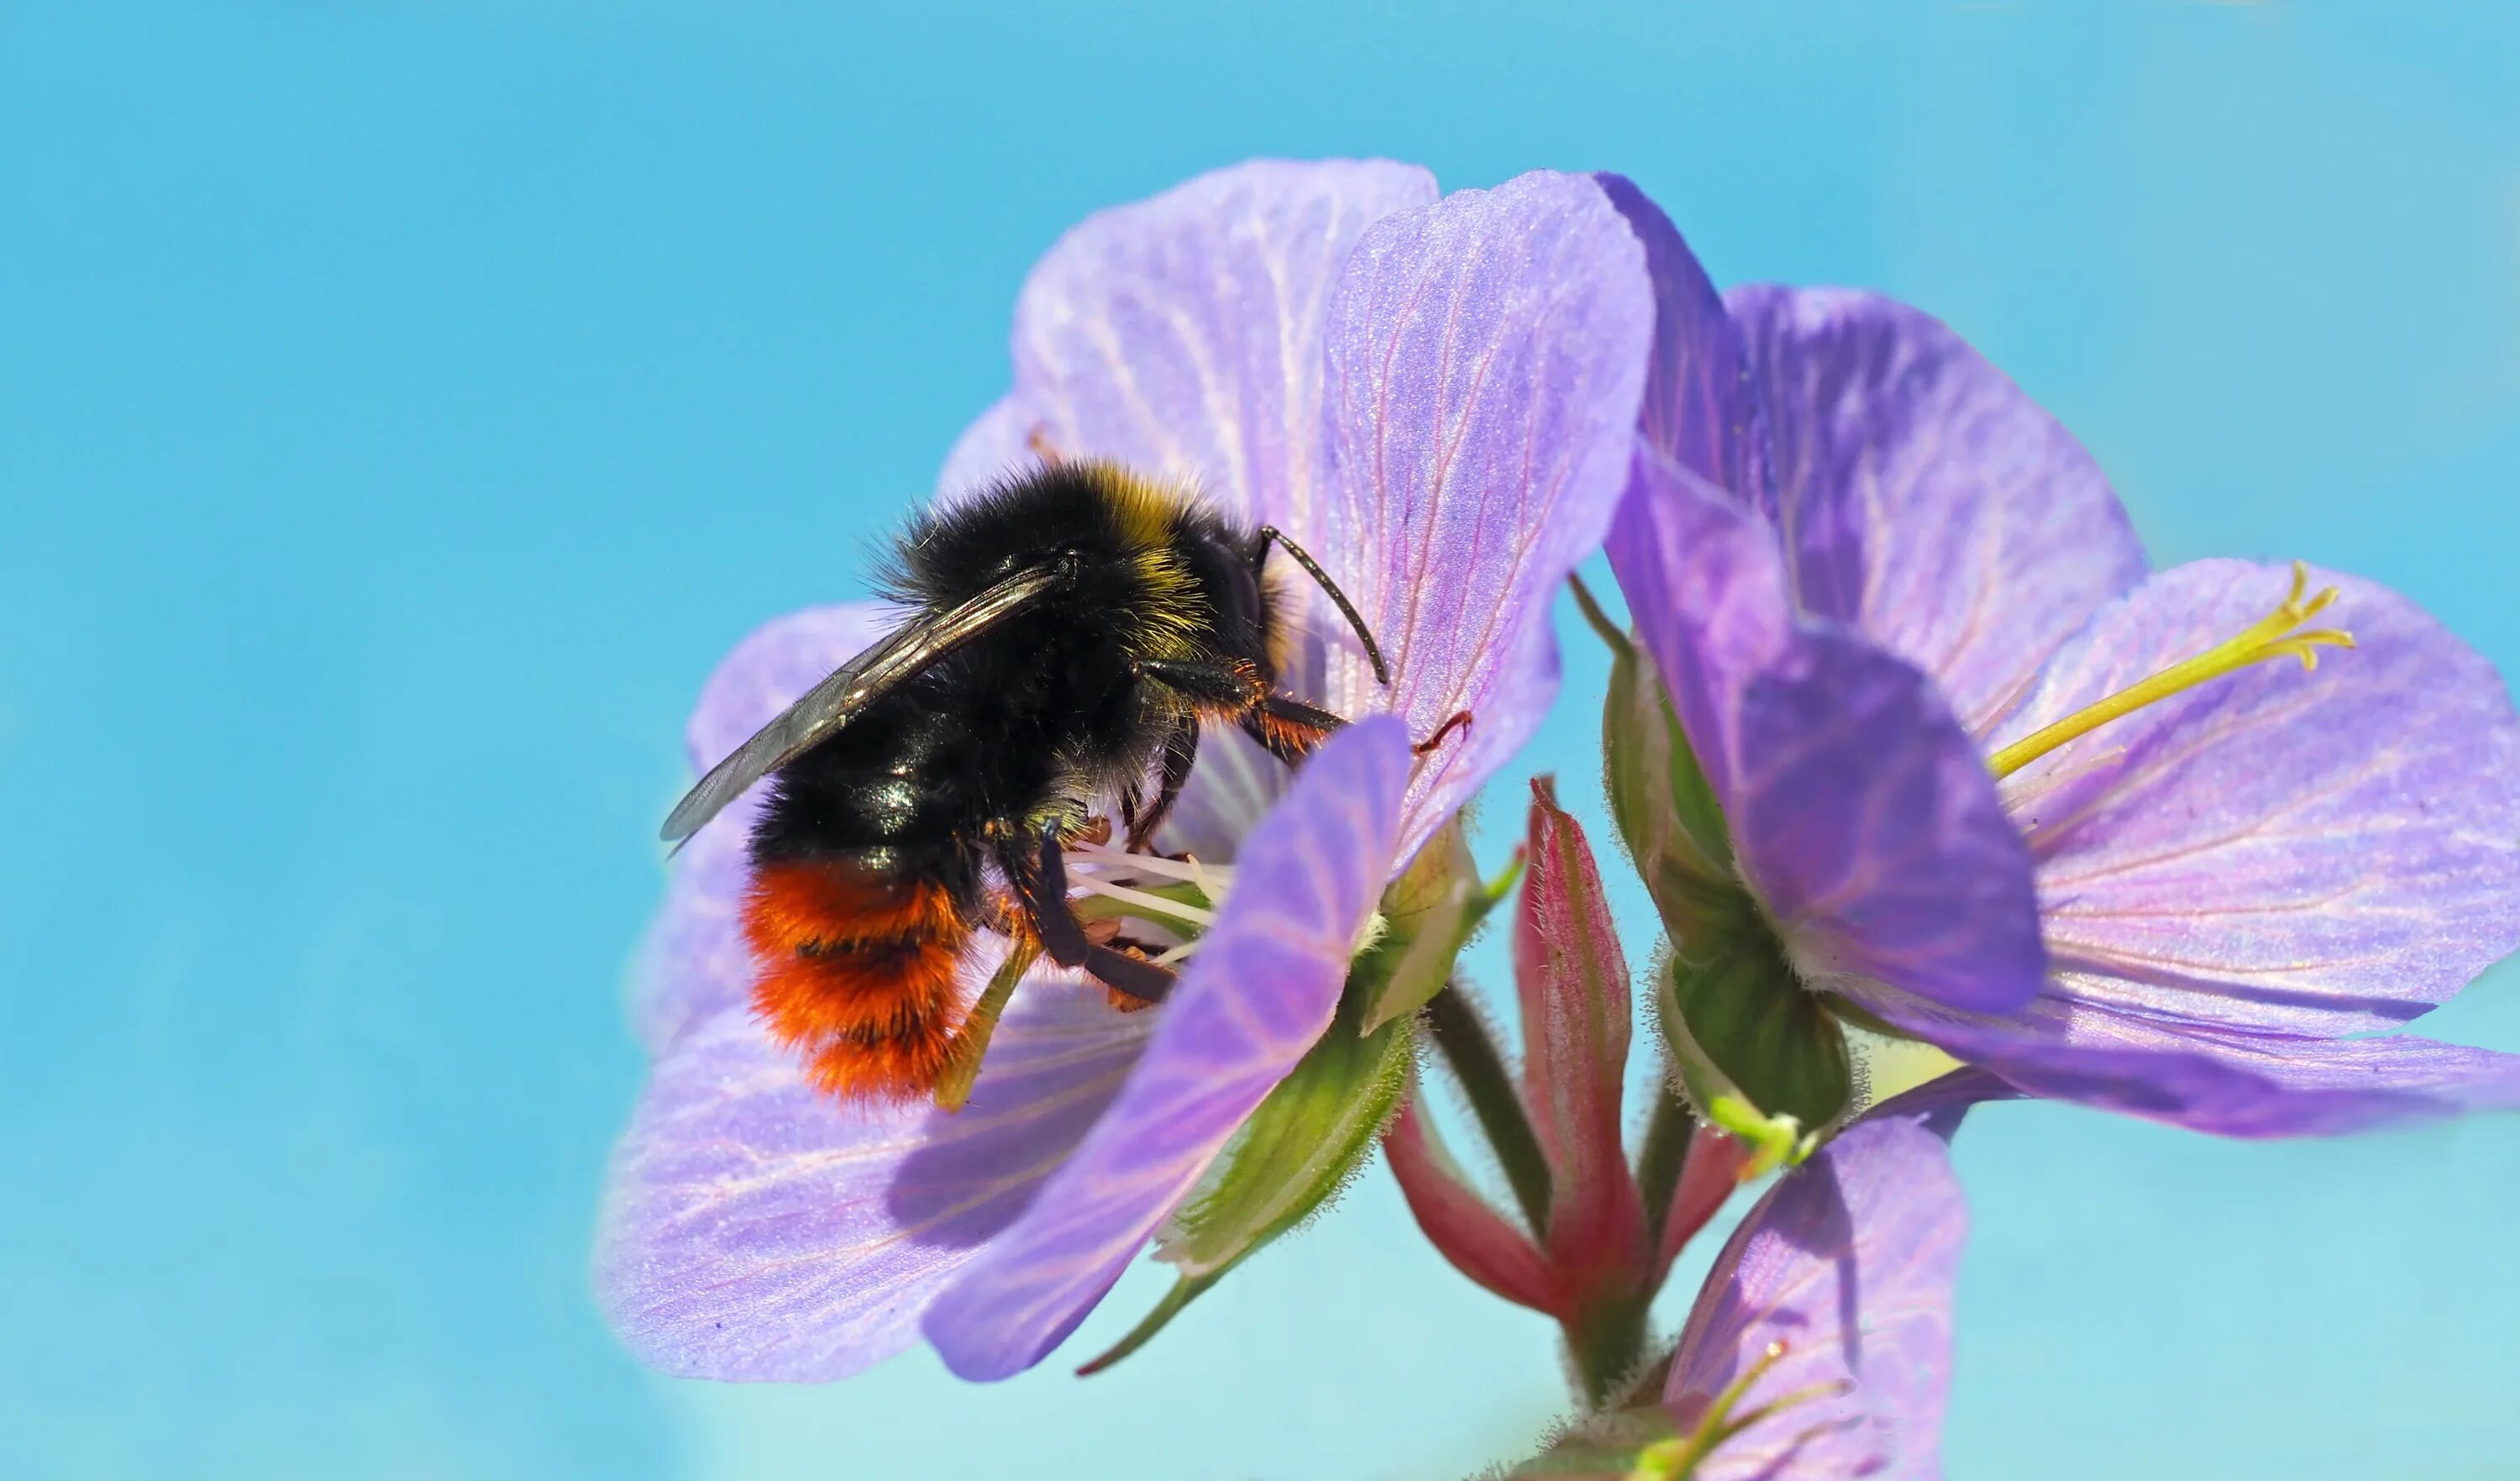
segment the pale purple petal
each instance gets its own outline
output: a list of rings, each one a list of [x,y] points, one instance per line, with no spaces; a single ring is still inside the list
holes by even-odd
[[[1715,1450],[1693,1474],[1695,1481],[1837,1481],[1852,1477],[1916,1481],[1940,1476],[1939,1450],[1951,1358],[1952,1297],[1966,1233],[1966,1211],[1941,1137],[1914,1119],[1874,1117],[1855,1125],[1769,1192],[1719,1256],[1681,1338],[1665,1398],[1684,1433],[1691,1429],[1719,1394],[1778,1342],[1786,1354],[1747,1390],[1735,1414],[1818,1385],[1824,1391],[1781,1410]]]
[[[1773,476],[1765,511],[1784,534],[1801,609],[1849,624],[1934,675],[1953,708],[1976,735],[2020,697],[2043,658],[2101,604],[2141,579],[2145,561],[2124,512],[2097,467],[2070,434],[1947,327],[1922,312],[1869,292],[1754,286],[1728,294],[1767,415]]]
[[[1820,629],[1803,635],[1799,662],[1754,681],[1743,697],[1739,724],[1744,767],[1730,805],[1737,860],[1776,922],[1794,965],[1808,981],[1863,995],[1867,983],[1886,983],[1958,1009],[1998,1012],[2026,1003],[2040,990],[2046,963],[2029,856],[1974,747],[1922,673],[1852,633]]]
[[[810,1090],[794,1057],[777,1049],[742,1008],[696,1022],[661,1057],[612,1167],[596,1257],[596,1291],[608,1320],[641,1360],[670,1374],[727,1379],[828,1380],[846,1376],[911,1344],[926,1303],[1015,1216],[1115,1096],[1148,1036],[1144,1016],[1113,1012],[1100,991],[1041,980],[1023,985],[999,1025],[970,1101],[961,1112],[843,1106]]]
[[[1799,639],[1775,530],[1754,510],[1640,441],[1632,464],[1630,484],[1606,542],[1607,555],[1642,641],[1651,656],[1691,746],[1721,801],[1736,794],[1740,697],[1758,676],[1788,664]]]
[[[1095,213],[1064,236],[1032,271],[1017,307],[1013,348],[1017,393],[1037,410],[1046,434],[1062,456],[1114,459],[1146,474],[1194,480],[1223,507],[1256,522],[1277,521],[1309,543],[1318,523],[1316,477],[1322,424],[1322,333],[1332,286],[1361,234],[1376,220],[1436,199],[1435,182],[1421,167],[1380,160],[1302,162],[1262,159],[1204,174],[1149,200]],[[1314,546],[1335,571],[1341,564]]]
[[[2329,1135],[2431,1120],[2477,1110],[2520,1108],[2520,1056],[2404,1035],[2346,1040],[2251,1033],[2177,1025],[2096,1007],[2044,1000],[2008,1020],[1962,1020],[1891,1006],[1884,1015],[1904,1030],[1931,1040],[2029,1095],[2067,1100],[2218,1135],[2255,1139]]]
[[[2120,719],[2023,770],[2004,788],[2037,858],[2058,997],[2176,1021],[2331,1037],[2400,1024],[2447,998],[2520,944],[2520,723],[2493,667],[2400,595],[2351,576],[2313,573],[2343,593],[2315,622],[2351,629],[2359,647],[2325,651],[2315,673],[2288,659],[2260,664]],[[2007,741],[2228,637],[2266,615],[2289,589],[2288,569],[2213,560],[2163,572],[2106,610],[2049,665],[2029,704],[1999,733]]]
[[[749,876],[747,837],[758,800],[748,794],[700,830],[672,857],[664,903],[642,939],[631,979],[627,1011],[635,1038],[652,1056],[661,1055],[687,1023],[747,1001],[756,968],[741,929],[740,911]]]
[[[748,875],[745,842],[760,798],[757,787],[741,797],[691,838],[673,857],[664,904],[642,944],[627,1008],[634,1032],[651,1055],[658,1054],[686,1022],[744,1000],[754,974],[737,917]],[[776,619],[743,638],[710,675],[686,728],[687,753],[696,774],[705,772],[812,686],[876,641],[899,618],[878,603],[853,603],[811,608]]]
[[[1206,863],[1232,863],[1245,837],[1292,783],[1293,770],[1238,731],[1209,727],[1202,736],[1196,767],[1156,842],[1166,853],[1187,853]]]
[[[1362,239],[1333,298],[1327,340],[1329,516],[1322,548],[1395,667],[1393,688],[1378,689],[1353,642],[1332,644],[1327,702],[1344,714],[1395,708],[1422,740],[1459,711],[1474,716],[1468,735],[1452,736],[1413,781],[1401,853],[1408,855],[1533,733],[1556,690],[1556,656],[1550,608],[1568,571],[1600,542],[1624,484],[1653,319],[1642,248],[1633,231],[1592,178],[1541,173],[1387,218]]]
[[[981,413],[952,446],[935,481],[938,501],[946,503],[1038,465],[1040,456],[1032,441],[1036,428],[1048,437],[1046,413],[1026,398],[1011,391]]]
[[[1144,1059],[1107,1114],[1028,1209],[929,1309],[925,1332],[951,1369],[966,1378],[997,1380],[1032,1367],[1072,1330],[1198,1179],[1246,1118],[1330,1023],[1356,940],[1395,866],[1400,800],[1410,762],[1406,733],[1396,721],[1371,717],[1333,736],[1301,771],[1291,790],[1243,844],[1231,896],[1165,1007]]]
[[[1748,503],[1763,506],[1766,471],[1764,414],[1748,371],[1740,334],[1720,294],[1669,217],[1629,180],[1611,173],[1595,177],[1642,242],[1654,293],[1654,334],[1639,424],[1643,439],[1670,460]]]
[[[1761,518],[1649,452],[1637,459],[1638,479],[1611,538],[1611,557],[1642,638],[1654,658],[1731,824],[1736,860],[1807,981],[1864,997],[1875,982],[1956,1008],[1996,1012],[2025,1004],[2039,989],[2046,967],[2029,858],[1972,742],[1959,729],[1930,682],[1910,665],[1844,628],[1792,622],[1780,609],[1778,558]]]
[[[740,641],[708,677],[686,728],[687,755],[697,774],[707,771],[803,694],[898,624],[900,613],[878,603],[857,602],[809,608],[771,620]]]

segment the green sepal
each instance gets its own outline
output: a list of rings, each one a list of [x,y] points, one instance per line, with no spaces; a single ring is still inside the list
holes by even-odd
[[[1631,639],[1604,625],[1600,630],[1612,649],[1613,660],[1603,723],[1605,790],[1614,825],[1666,922],[1676,935],[1732,917],[1746,898],[1733,871],[1733,856],[1726,819],[1648,657]]]
[[[1817,1130],[1835,1122],[1847,1108],[1852,1080],[1844,1035],[1820,997],[1802,988],[1765,922],[1752,918],[1708,931],[1693,940],[1678,939],[1657,987],[1660,1023],[1682,1070],[1683,1087],[1707,1120],[1717,1120],[1715,1099],[1725,1094],[1703,1071],[1711,1066],[1761,1118],[1791,1117],[1804,1128]],[[1715,1093],[1703,1100],[1691,1078],[1694,1069]]]
[[[1666,1453],[1680,1437],[1670,1414],[1657,1405],[1646,1404],[1628,1409],[1589,1414],[1560,1430],[1541,1453],[1504,1472],[1505,1481],[1520,1481],[1524,1478],[1552,1478],[1556,1481],[1628,1481],[1642,1477],[1662,1481],[1661,1473],[1645,1468],[1659,1453]]]
[[[1415,1054],[1416,1017],[1395,1018],[1369,1034],[1358,1031],[1367,1005],[1381,983],[1359,963],[1350,974],[1330,1027],[1246,1121],[1201,1189],[1174,1219],[1159,1242],[1158,1255],[1182,1272],[1173,1288],[1120,1342],[1079,1371],[1099,1371],[1134,1352],[1243,1259],[1311,1216],[1361,1168],[1407,1084]]]
[[[1496,879],[1482,883],[1459,816],[1440,830],[1384,896],[1385,926],[1357,963],[1352,978],[1374,982],[1358,1029],[1367,1035],[1424,1007],[1447,984],[1456,959],[1498,905],[1510,894],[1523,867],[1519,854]]]

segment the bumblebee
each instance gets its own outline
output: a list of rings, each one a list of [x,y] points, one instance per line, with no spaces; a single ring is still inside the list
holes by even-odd
[[[1344,720],[1278,688],[1294,630],[1291,602],[1268,578],[1273,545],[1317,581],[1355,632],[1378,681],[1389,684],[1386,662],[1361,616],[1312,557],[1272,526],[1239,526],[1194,496],[1100,462],[1050,462],[914,519],[895,547],[881,585],[910,614],[904,624],[820,683],[701,778],[665,820],[661,837],[679,844],[765,775],[772,785],[749,836],[750,880],[742,924],[758,966],[754,1009],[776,1038],[804,1055],[810,1080],[842,1100],[914,1100],[931,1093],[954,1059],[971,1007],[962,962],[984,926],[1004,928],[1061,966],[1084,968],[1127,1007],[1163,999],[1174,973],[1126,942],[1090,938],[1069,903],[1061,847],[1109,825],[1090,816],[1096,799],[1116,797],[1129,850],[1146,850],[1190,778],[1205,722],[1234,723],[1285,764],[1297,764]]]

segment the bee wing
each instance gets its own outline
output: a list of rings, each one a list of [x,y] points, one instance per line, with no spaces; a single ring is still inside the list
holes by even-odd
[[[659,831],[662,841],[677,843],[689,837],[753,784],[837,731],[872,704],[969,642],[1021,613],[1064,577],[1061,566],[1046,565],[1016,573],[946,612],[909,623],[823,680],[704,775],[674,808]]]

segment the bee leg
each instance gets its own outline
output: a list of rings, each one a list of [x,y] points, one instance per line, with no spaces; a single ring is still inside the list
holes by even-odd
[[[1268,694],[1267,684],[1258,669],[1247,662],[1147,660],[1135,663],[1137,676],[1154,681],[1188,700],[1193,709],[1216,709],[1237,713],[1262,701]]]
[[[1196,758],[1201,729],[1195,713],[1185,713],[1166,741],[1158,792],[1144,813],[1128,819],[1127,847],[1130,852],[1144,851],[1175,805],[1188,781]]]
[[[1090,948],[1086,968],[1093,976],[1123,995],[1149,1004],[1162,1002],[1169,994],[1178,976],[1172,968],[1109,946],[1097,945]]]
[[[1037,856],[1014,837],[1004,840],[998,850],[999,863],[1023,916],[1027,919],[1045,954],[1058,965],[1072,968],[1085,965],[1092,948],[1066,895],[1063,866],[1055,827],[1043,831]]]
[[[1346,725],[1346,719],[1289,696],[1269,694],[1243,713],[1238,721],[1245,733],[1289,766],[1297,765],[1330,734]]]
[[[1459,730],[1466,736],[1471,729],[1473,717],[1469,710],[1461,710],[1448,717],[1427,740],[1416,743],[1412,748],[1413,756],[1423,758],[1439,748],[1450,735]]]

